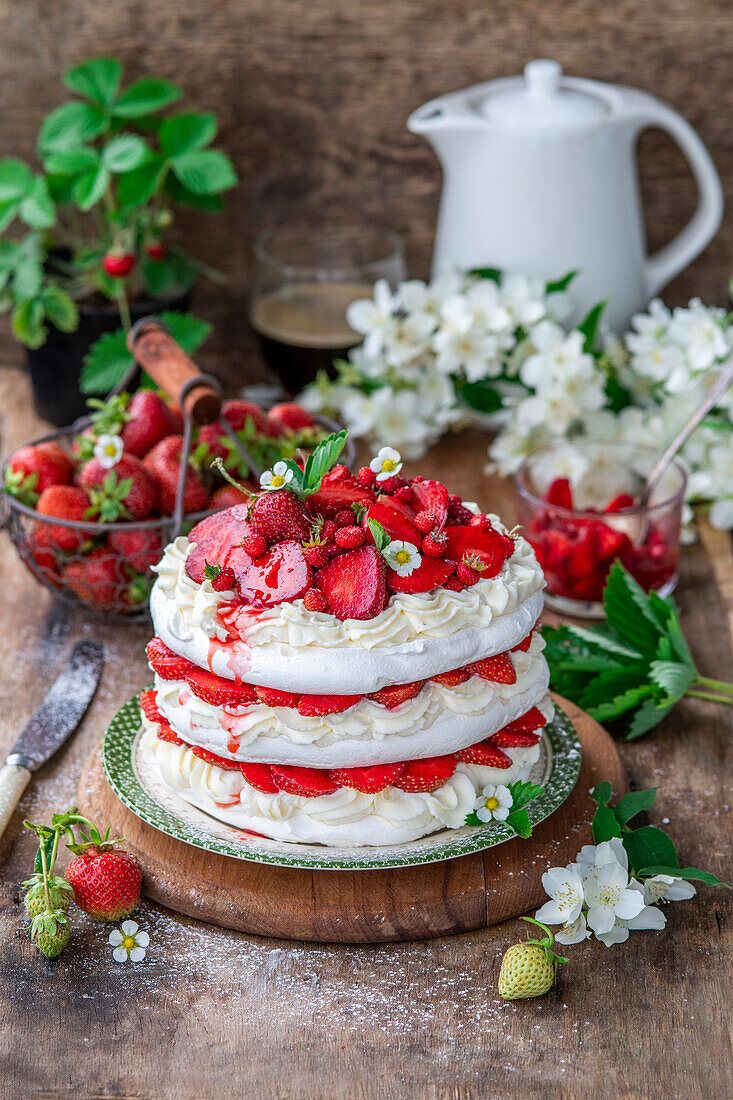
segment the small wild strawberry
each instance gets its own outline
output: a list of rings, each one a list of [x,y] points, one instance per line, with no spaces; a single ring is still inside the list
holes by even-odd
[[[358,474],[358,479],[361,484],[369,488],[373,487],[376,482],[376,474],[368,465],[359,469]]]
[[[501,997],[506,1000],[524,999],[542,995],[548,991],[554,983],[558,965],[567,962],[566,958],[558,955],[551,950],[554,938],[549,928],[532,918],[524,917],[521,919],[537,925],[548,934],[540,940],[529,939],[509,948],[503,957],[498,984],[498,990]]]
[[[135,264],[135,259],[134,255],[127,253],[110,252],[105,255],[102,262],[103,268],[106,274],[112,278],[124,278],[128,276],[132,270]]]
[[[429,534],[436,525],[436,518],[433,513],[427,510],[421,510],[415,515],[413,522],[420,532],[424,534]]]
[[[307,610],[314,612],[325,612],[327,607],[327,602],[322,592],[317,589],[308,589],[304,595],[304,605]]]
[[[323,567],[330,558],[329,550],[324,544],[316,545],[304,546],[303,551],[306,562],[313,568],[317,569]]]
[[[354,513],[349,509],[344,509],[337,512],[334,518],[334,522],[337,529],[353,525],[354,519]]]
[[[365,542],[366,538],[364,530],[359,526],[352,525],[343,527],[336,531],[335,538],[336,545],[344,549],[354,549],[360,546]]]
[[[408,505],[412,504],[414,500],[414,492],[411,487],[412,486],[406,484],[397,489],[394,494],[394,498]]]
[[[464,583],[458,578],[456,574],[454,573],[447,578],[443,583],[443,587],[451,591],[459,592],[464,590]]]
[[[245,551],[254,559],[261,557],[267,551],[267,543],[264,537],[259,534],[255,533],[247,536],[243,541],[242,545]]]
[[[431,534],[429,534],[424,537],[422,544],[422,549],[423,553],[430,557],[439,558],[445,556],[446,546],[446,541],[445,536],[441,537]]]
[[[379,491],[386,494],[391,495],[400,489],[405,487],[407,483],[403,479],[396,476],[393,476],[380,482],[379,483]]]

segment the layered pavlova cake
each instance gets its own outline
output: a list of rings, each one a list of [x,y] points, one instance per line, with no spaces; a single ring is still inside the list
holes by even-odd
[[[540,730],[552,716],[542,639],[535,629],[542,607],[543,576],[528,542],[433,480],[400,478],[401,456],[387,447],[355,476],[337,462],[346,434],[324,442],[305,463],[283,462],[261,476],[262,490],[247,503],[210,516],[166,548],[150,601],[156,635],[146,648],[155,686],[142,694],[143,752],[165,784],[194,806],[237,828],[280,840],[341,846],[398,844],[447,828],[508,817],[515,783],[526,780],[539,757]]]

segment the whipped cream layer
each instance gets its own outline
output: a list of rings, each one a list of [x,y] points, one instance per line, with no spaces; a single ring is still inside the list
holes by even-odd
[[[185,563],[192,544],[183,537],[170,544],[156,569],[159,575],[151,595],[151,611],[156,632],[171,649],[202,667],[208,667],[220,676],[298,692],[340,694],[365,694],[390,684],[419,680],[512,648],[527,635],[542,611],[544,576],[527,541],[517,536],[514,551],[498,574],[458,593],[442,588],[419,594],[395,593],[385,611],[369,620],[339,620],[330,615],[306,610],[301,599],[258,610],[245,605],[234,611],[222,609],[227,618],[226,627],[218,612],[223,601],[207,581],[197,584],[185,573]],[[227,642],[227,628],[239,636]],[[497,517],[490,516],[492,523],[503,531]]]
[[[540,745],[506,750],[513,760],[512,767],[504,770],[459,763],[453,776],[435,792],[421,794],[404,792],[393,786],[371,796],[345,787],[313,799],[284,793],[264,794],[248,785],[238,771],[222,769],[201,760],[189,749],[162,741],[157,737],[155,724],[143,719],[146,729],[141,744],[144,759],[155,767],[163,783],[185,800],[215,818],[240,829],[251,830],[276,840],[337,846],[376,846],[398,844],[414,840],[443,828],[460,828],[475,807],[477,798],[486,785],[527,780],[540,754]]]
[[[448,754],[479,742],[539,704],[546,719],[552,718],[552,706],[547,695],[550,674],[542,652],[545,643],[537,632],[528,651],[510,654],[517,676],[516,684],[503,685],[475,676],[461,685],[447,686],[429,680],[415,697],[392,709],[365,698],[344,712],[315,717],[301,716],[295,708],[260,705],[236,706],[213,706],[194,695],[185,681],[166,681],[157,676],[155,682],[157,707],[181,739],[228,759],[325,768],[367,766]]]

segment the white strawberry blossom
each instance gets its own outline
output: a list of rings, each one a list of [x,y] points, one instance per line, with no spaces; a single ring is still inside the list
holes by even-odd
[[[509,814],[513,805],[513,798],[510,789],[504,785],[489,785],[485,787],[477,801],[476,813],[480,821],[487,822],[494,820],[505,821]]]
[[[110,933],[108,942],[114,949],[112,953],[115,961],[120,963],[128,961],[138,962],[145,958],[146,950],[150,942],[148,933],[140,931],[137,922],[127,920],[122,923],[120,930],[115,929]]]
[[[379,451],[375,458],[372,459],[369,465],[370,469],[375,473],[377,482],[385,481],[392,477],[397,475],[402,468],[402,462],[400,453],[392,447],[383,447]]]
[[[94,456],[103,468],[107,469],[111,469],[115,467],[121,458],[123,451],[123,442],[119,435],[107,434],[106,433],[98,436],[93,449]]]
[[[416,546],[406,541],[391,540],[384,550],[383,555],[389,566],[401,577],[406,577],[413,573],[421,564],[421,556]]]
[[[273,469],[263,471],[260,477],[260,486],[267,491],[273,491],[281,489],[287,486],[293,478],[293,472],[285,463],[281,461],[274,464]]]

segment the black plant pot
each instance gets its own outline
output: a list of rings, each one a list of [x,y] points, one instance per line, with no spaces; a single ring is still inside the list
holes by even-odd
[[[79,325],[75,332],[65,334],[51,325],[45,343],[36,349],[27,349],[27,361],[32,383],[34,406],[37,414],[55,426],[66,426],[87,412],[85,396],[80,392],[79,377],[84,357],[99,337],[120,327],[121,323],[118,310],[112,303],[100,305],[81,304],[79,308]],[[133,322],[145,316],[166,310],[189,311],[192,293],[190,289],[166,300],[151,300],[133,305],[130,311]]]

